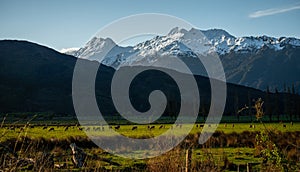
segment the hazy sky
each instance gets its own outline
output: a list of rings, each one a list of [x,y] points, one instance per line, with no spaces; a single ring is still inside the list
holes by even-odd
[[[191,23],[200,29],[219,28],[224,29],[235,36],[264,35],[277,37],[284,36],[292,36],[300,38],[300,1],[292,0],[267,0],[263,1],[257,0],[246,2],[242,0],[210,0],[204,1],[196,0],[192,1],[158,0],[113,0],[101,1],[67,0],[38,0],[34,1],[30,0],[0,0],[0,39],[17,39],[28,40],[54,48],[58,50],[71,47],[81,47],[102,27],[117,19],[130,15],[142,13],[162,13],[172,15],[183,19]]]

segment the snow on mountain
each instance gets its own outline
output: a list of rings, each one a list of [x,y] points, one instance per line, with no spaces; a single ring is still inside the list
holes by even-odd
[[[200,30],[192,28],[192,29],[188,31],[183,29],[173,28],[168,35],[170,37],[178,40],[186,45],[193,50],[196,54],[211,53],[215,52],[220,55],[224,55],[232,51],[243,53],[248,52],[254,52],[260,49],[265,46],[275,50],[281,50],[287,45],[300,46],[300,40],[295,38],[289,38],[283,37],[278,39],[276,38],[266,36],[248,37],[241,37],[237,38],[230,34],[224,30],[220,29]]]
[[[245,37],[241,37],[237,38],[227,33],[226,31],[218,29],[211,29],[213,30],[202,31],[205,36],[210,40],[211,44],[210,52],[216,52],[220,55],[224,55],[232,51],[240,53],[248,53],[255,52],[266,46],[277,51],[282,49],[287,45],[300,46],[300,40],[295,38],[279,38],[279,39],[272,37],[265,36],[261,36],[253,37],[255,36]]]
[[[295,38],[285,38],[287,37],[276,38],[265,36],[251,37],[241,37],[237,38],[230,34],[224,30],[220,29],[200,30],[193,28],[190,31],[176,27],[169,32],[166,36],[159,36],[138,44],[133,47],[123,47],[119,46],[109,38],[104,39],[102,38],[93,37],[84,47],[79,49],[74,55],[78,57],[93,60],[97,60],[109,66],[117,63],[119,64],[124,62],[129,64],[134,61],[138,61],[143,58],[159,54],[160,55],[168,55],[195,57],[199,54],[216,53],[220,55],[224,55],[233,51],[237,53],[252,53],[266,46],[277,51],[282,49],[287,45],[296,46],[300,46],[300,40]]]
[[[196,58],[197,56],[188,45],[183,42],[179,39],[173,38],[175,37],[163,36],[158,36],[152,39],[136,45],[134,49],[139,51],[139,55],[143,56],[147,56],[154,55],[158,53],[162,55],[186,56],[192,57]]]
[[[294,46],[300,46],[300,40],[295,38],[290,38],[282,37],[277,40],[281,43],[279,44],[283,46],[288,44]]]
[[[202,30],[201,32],[210,40],[214,40],[214,41],[226,38],[230,38],[235,39],[235,37],[224,30],[220,29],[211,29],[207,30]],[[191,29],[194,30],[198,30],[196,29]]]
[[[201,52],[199,47],[201,42],[200,36],[196,38],[190,39],[185,38],[192,38],[185,29],[181,31],[188,34],[176,37],[173,33],[166,36],[158,36],[144,42],[140,43],[133,47],[123,47],[119,46],[115,43],[109,38],[104,39],[102,38],[93,37],[84,47],[79,49],[74,55],[80,58],[92,60],[96,60],[106,65],[116,68],[121,64],[126,64],[130,65],[137,64],[145,60],[149,60],[150,64],[156,61],[159,56],[169,56],[167,55],[176,56],[180,56],[197,58],[197,53]],[[201,37],[204,38],[203,34]]]
[[[164,60],[166,65],[166,59],[161,59],[170,56],[176,56],[193,65],[194,69],[199,68],[193,59],[197,59],[198,55],[210,55],[215,54],[224,56],[232,52],[239,54],[251,54],[259,52],[263,47],[267,47],[275,51],[279,51],[288,46],[300,46],[300,40],[295,38],[285,38],[287,37],[276,38],[265,36],[235,37],[224,30],[220,29],[211,29],[202,31],[194,28],[187,30],[176,27],[171,30],[166,36],[158,36],[138,44],[132,47],[122,47],[118,45],[112,40],[109,38],[100,38],[94,37],[83,47],[78,50],[74,55],[80,58],[92,60],[96,60],[108,66],[110,66],[116,69],[121,65],[152,65],[161,63],[161,60]],[[229,73],[233,73],[243,61],[247,60],[249,58],[240,58],[243,56],[239,56],[232,60],[225,58],[221,59],[225,69]],[[199,71],[194,73],[199,74]],[[229,68],[233,70],[228,71]]]
[[[65,54],[72,55],[74,56],[80,48],[64,48],[60,50],[60,52]]]
[[[75,54],[75,56],[80,58],[92,60],[103,61],[103,59],[105,59],[107,64],[107,65],[111,65],[116,59],[120,53],[128,51],[128,50],[132,48],[128,47],[121,47],[117,45],[114,41],[109,38],[101,38],[93,37],[90,41],[86,43],[86,45],[78,50]],[[108,58],[104,58],[106,57],[110,57]]]
[[[184,44],[197,54],[202,54],[208,51],[210,43],[206,36],[199,30],[193,28],[189,31],[188,31],[184,29],[180,29],[177,27],[173,29],[172,29],[166,37],[168,37],[183,43]]]
[[[103,64],[109,65],[117,69],[120,64],[129,65],[152,65],[159,64],[159,62],[161,66],[162,61],[168,61],[162,58],[172,57],[176,56],[177,57],[184,57],[197,58],[197,54],[206,52],[209,48],[203,43],[208,41],[205,37],[200,31],[194,30],[190,32],[183,29],[175,28],[166,36],[157,36],[151,39],[136,45],[130,49],[130,47],[127,47],[128,51],[118,54],[116,58],[112,59],[116,61],[111,64],[111,56],[109,55],[105,56],[110,60],[110,63],[107,63],[107,60],[102,61]]]

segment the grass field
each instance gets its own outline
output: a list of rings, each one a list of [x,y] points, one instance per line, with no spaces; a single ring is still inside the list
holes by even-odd
[[[95,125],[83,126],[70,125],[66,123],[55,124],[51,123],[40,125],[36,122],[25,124],[14,123],[14,124],[3,122],[0,129],[0,160],[2,164],[1,168],[10,169],[11,167],[5,160],[6,155],[1,148],[1,145],[7,146],[12,149],[23,159],[41,159],[41,152],[47,152],[53,156],[55,168],[63,170],[84,170],[113,171],[183,171],[185,167],[185,152],[190,146],[183,142],[172,150],[158,157],[154,158],[138,160],[124,158],[107,153],[93,144],[88,138],[85,131],[92,135],[100,136],[115,137],[110,131],[115,131],[128,137],[137,138],[147,138],[157,136],[168,130],[180,129],[174,134],[179,135],[186,133],[180,132],[187,128],[192,127],[189,137],[193,137],[201,132],[203,128],[202,124],[184,124],[176,126],[169,124],[137,125],[125,125],[99,126]],[[217,126],[217,135],[213,136],[210,140],[203,145],[197,143],[193,144],[191,167],[192,171],[237,171],[237,169],[245,172],[247,164],[252,164],[251,169],[257,171],[264,169],[268,171],[267,166],[263,163],[263,159],[256,148],[255,139],[255,135],[261,131],[266,130],[273,133],[273,140],[277,141],[285,156],[292,165],[288,167],[289,170],[296,171],[300,169],[300,138],[299,140],[300,123],[222,123]],[[72,155],[69,143],[75,142],[87,155],[84,167],[79,168],[74,166],[70,158]],[[34,165],[31,167],[27,165],[19,168],[19,170],[36,170]],[[216,124],[210,124],[209,130],[216,126]],[[280,141],[291,141],[281,143]],[[297,145],[294,149],[292,145]],[[147,127],[153,127],[151,130]]]
[[[149,130],[147,125],[134,125],[138,128],[132,131],[133,125],[121,125],[117,131],[113,128],[117,125],[113,125],[111,129],[107,126],[104,126],[104,131],[102,131],[102,126],[87,126],[81,127],[71,126],[65,131],[67,125],[48,125],[47,128],[43,129],[46,126],[40,126],[32,124],[27,126],[21,125],[16,125],[4,124],[0,130],[0,141],[4,141],[11,138],[17,138],[22,136],[26,136],[32,138],[38,138],[42,137],[47,139],[52,138],[66,138],[72,136],[79,136],[83,137],[86,136],[85,132],[87,129],[90,134],[105,136],[114,136],[108,131],[113,129],[123,135],[134,138],[149,137],[157,136],[170,129],[171,129],[172,125],[170,124],[155,124],[150,126],[155,126],[154,129]],[[300,123],[294,123],[293,125],[290,123],[268,123],[264,124],[258,123],[222,123],[218,125],[212,123],[211,125],[213,128],[213,125],[218,126],[216,131],[221,131],[225,133],[231,133],[233,132],[240,133],[244,131],[249,131],[253,132],[258,131],[262,131],[265,127],[269,130],[274,131],[287,132],[300,131]],[[201,124],[195,124],[190,134],[193,134],[201,132],[203,127],[200,127]],[[191,127],[192,124],[182,124],[182,129],[186,128]],[[180,131],[174,134],[185,134],[186,133],[181,133]],[[177,128],[180,126],[173,126],[173,128]],[[49,131],[50,128],[53,128],[53,130]],[[78,129],[82,127],[82,130]],[[253,126],[250,128],[251,124]],[[98,129],[101,128],[101,130]]]

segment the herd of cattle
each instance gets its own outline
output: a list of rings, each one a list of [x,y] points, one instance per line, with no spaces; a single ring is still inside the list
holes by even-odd
[[[108,127],[106,126],[81,126],[77,124],[75,125],[54,125],[56,126],[50,125],[52,126],[44,125],[41,129],[49,131],[62,130],[58,128],[62,128],[64,130],[62,131],[67,131],[71,128],[72,129],[76,129],[82,131],[105,131],[105,127],[106,128],[110,130],[114,129],[115,130],[120,130],[122,125],[109,125]],[[4,127],[6,126],[0,126],[0,128],[5,128],[7,129],[17,131],[15,130],[19,129],[19,131],[23,131],[26,129],[34,128],[37,127],[41,126],[39,125],[35,125],[27,124],[25,125],[11,125]],[[159,129],[165,129],[166,127],[166,125],[148,125],[146,129],[150,130]],[[145,126],[139,126],[135,125],[131,127],[131,131],[138,130],[138,128],[142,128]],[[182,128],[183,125],[181,124],[177,124],[175,125],[170,125],[170,129],[173,129],[173,126],[177,128]],[[224,123],[224,127],[230,127],[234,128],[235,126],[235,124],[230,124]],[[196,124],[195,127],[198,128],[203,128],[205,124]],[[250,123],[249,128],[255,128],[255,125]],[[207,124],[206,123],[207,127],[212,127],[212,125],[218,125],[216,124]],[[287,126],[286,124],[282,124],[283,128],[286,128]],[[291,126],[293,126],[293,124],[291,121]]]

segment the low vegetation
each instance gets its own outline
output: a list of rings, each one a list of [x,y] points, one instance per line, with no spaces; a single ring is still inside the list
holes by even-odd
[[[249,107],[245,106],[241,111],[245,109],[254,109],[256,121],[251,123],[222,123],[218,125],[216,131],[212,130],[215,124],[205,124],[201,123],[191,124],[163,124],[139,125],[117,124],[104,126],[91,122],[86,122],[91,125],[82,126],[74,123],[47,123],[41,124],[33,120],[37,117],[35,115],[25,123],[18,121],[5,123],[6,117],[4,117],[0,127],[0,168],[4,171],[18,171],[22,170],[43,171],[55,170],[102,171],[187,171],[296,171],[300,171],[300,123],[296,123],[292,122],[288,123],[279,122],[275,123],[263,123],[264,113],[262,99],[257,99],[253,107]],[[154,137],[160,135],[168,130],[174,130],[174,128],[184,129],[189,127],[193,128],[183,141],[170,151],[158,157],[140,160],[123,158],[106,152],[97,146],[86,135],[103,136],[102,139],[110,138],[111,140],[119,139],[115,134],[111,134],[113,130],[128,137],[141,139]],[[199,144],[199,137],[202,132],[203,127],[209,128],[204,132],[211,132],[212,136],[203,144]],[[178,135],[186,134],[180,131],[173,134]],[[132,151],[130,154],[136,155],[141,153]],[[119,149],[128,151],[126,147],[120,147]]]
[[[102,134],[102,126],[84,126],[84,127],[73,125],[45,125],[41,126],[28,123],[26,124],[7,124],[3,123],[0,130],[1,135],[0,156],[1,169],[26,170],[65,169],[73,170],[77,169],[105,171],[107,170],[120,171],[184,171],[186,167],[186,162],[185,158],[186,150],[191,149],[191,163],[189,167],[191,171],[221,171],[226,170],[237,171],[237,169],[242,171],[250,168],[254,170],[271,169],[282,170],[279,165],[283,164],[284,168],[292,170],[300,170],[299,160],[300,156],[300,123],[225,123],[219,124],[218,129],[208,141],[203,145],[199,145],[197,140],[204,124],[195,124],[187,139],[193,142],[183,142],[174,149],[159,157],[150,159],[140,160],[135,160],[123,158],[109,154],[96,146],[93,142],[89,140],[85,133],[86,129],[91,132]],[[112,127],[104,126],[104,130],[116,130],[120,133],[129,137],[138,138],[146,138],[158,135],[171,128],[171,124],[155,124],[150,126],[146,125],[113,125]],[[86,158],[82,167],[77,167],[72,160],[73,155],[70,147],[70,143],[74,143],[87,154]],[[269,134],[273,137],[267,138],[259,133],[265,128],[270,132]],[[193,124],[184,124],[176,127],[186,127]],[[276,155],[276,151],[280,153],[280,157]],[[276,142],[276,148],[271,144]],[[278,160],[278,157],[283,159]]]

